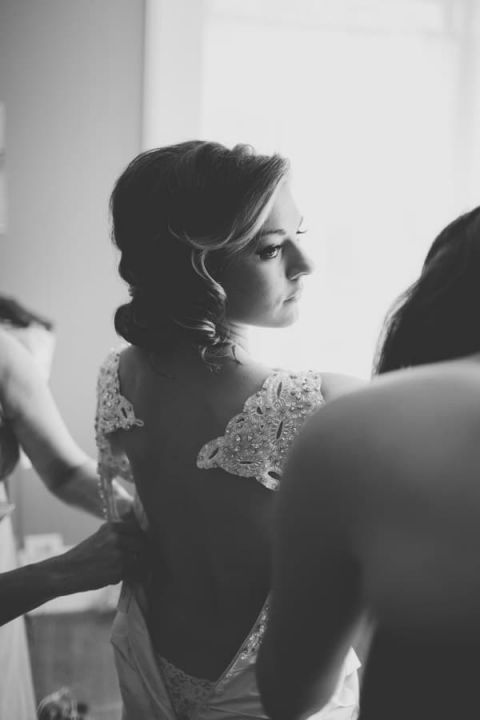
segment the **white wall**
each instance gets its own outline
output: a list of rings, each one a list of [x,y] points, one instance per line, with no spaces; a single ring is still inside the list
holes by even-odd
[[[205,0],[146,0],[144,102],[144,108],[142,142],[145,149],[196,138],[200,135],[202,110]]]
[[[396,297],[418,276],[426,252],[437,233],[456,216],[479,203],[480,171],[480,2],[476,0],[324,0],[315,3],[310,0],[205,0],[202,117],[201,134],[229,145],[247,141],[263,152],[278,151],[292,161],[294,195],[309,232],[301,240],[316,264],[316,273],[305,280],[299,323],[285,330],[252,332],[252,348],[261,361],[277,366],[341,371],[369,377],[375,347],[385,313]]]
[[[6,162],[8,191],[8,225],[6,235],[0,235],[0,293],[11,294],[56,321],[57,343],[51,378],[52,389],[68,426],[80,445],[93,455],[95,451],[93,428],[96,373],[102,358],[116,340],[112,322],[113,311],[126,294],[116,275],[114,253],[109,239],[108,198],[114,181],[127,162],[140,150],[144,16],[144,0],[0,0],[0,100],[6,107]],[[47,493],[31,470],[22,472],[20,517],[24,532],[62,531],[67,544],[84,536],[98,524],[83,514],[65,507]]]

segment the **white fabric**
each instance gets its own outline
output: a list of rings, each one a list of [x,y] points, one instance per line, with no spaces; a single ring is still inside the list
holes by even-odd
[[[143,609],[144,601],[141,588],[128,587],[124,585],[112,631],[112,641],[115,651],[115,658],[124,707],[123,720],[177,720],[166,687],[160,664],[150,640]],[[192,716],[192,720],[267,720],[262,707],[255,676],[256,651],[252,653],[243,652],[248,644],[248,638],[217,683],[205,706]],[[355,720],[358,714],[358,704],[359,690],[357,670],[361,663],[351,648],[346,657],[336,692],[326,707],[314,716],[315,720]]]

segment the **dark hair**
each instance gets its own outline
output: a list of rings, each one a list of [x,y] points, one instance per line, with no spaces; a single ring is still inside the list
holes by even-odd
[[[209,352],[229,344],[229,333],[225,318],[226,295],[221,285],[221,270],[228,259],[245,248],[257,235],[270,210],[276,189],[289,170],[287,161],[278,155],[257,155],[249,145],[237,145],[231,150],[216,142],[190,141],[144,152],[131,162],[116,183],[111,198],[113,240],[121,252],[119,273],[129,286],[131,301],[119,307],[115,315],[115,330],[130,343],[154,352],[179,335],[189,338],[207,362]]]
[[[12,297],[0,296],[0,323],[5,323],[17,328],[26,328],[33,324],[40,325],[49,331],[53,330],[53,323],[44,317],[26,308]]]
[[[402,368],[456,358],[480,351],[480,206],[459,217],[445,228],[434,241],[427,255],[419,279],[402,294],[388,314],[378,346],[374,368],[375,375]]]

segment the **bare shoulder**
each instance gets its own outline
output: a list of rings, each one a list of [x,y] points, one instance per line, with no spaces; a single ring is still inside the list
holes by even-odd
[[[321,373],[322,381],[322,393],[326,401],[330,401],[347,393],[363,388],[368,384],[367,380],[359,377],[338,373],[327,372]]]
[[[8,383],[16,383],[23,384],[35,381],[39,374],[35,364],[30,354],[22,344],[6,330],[0,328],[0,382],[4,385]]]
[[[405,448],[416,449],[419,457],[426,456],[436,448],[447,448],[453,451],[452,443],[470,437],[469,429],[475,431],[480,421],[480,365],[476,363],[457,362],[392,373],[352,389],[328,403],[309,418],[295,443],[294,456],[304,464],[313,466],[327,463],[338,472],[345,471],[346,476],[358,478],[362,470],[373,476],[380,462],[404,462]]]
[[[423,539],[426,530],[436,537],[443,537],[446,518],[453,531],[460,526],[478,527],[480,444],[480,365],[456,362],[449,365],[393,373],[373,381],[366,387],[354,391],[328,403],[311,416],[300,431],[289,457],[278,501],[279,516],[291,535],[296,524],[305,530],[311,527],[317,544],[319,537],[325,538],[325,547],[332,548],[344,543],[369,557],[372,548],[385,548],[389,538],[401,537],[408,517],[409,541]],[[474,519],[465,520],[467,510]],[[391,552],[399,545],[391,545]]]
[[[432,417],[439,413],[448,420],[458,414],[480,413],[480,363],[463,361],[444,363],[390,373],[377,378],[368,383],[362,381],[352,382],[348,391],[339,394],[329,405],[313,416],[309,424],[310,431],[315,428],[336,432],[339,422],[344,428],[358,425],[361,419],[365,434],[378,431],[379,426],[401,423],[408,419],[419,416],[424,419]]]
[[[294,457],[305,466],[316,468],[328,466],[336,481],[343,476],[345,483],[373,482],[391,470],[391,478],[400,477],[398,469],[408,465],[409,476],[413,477],[412,458],[418,468],[437,468],[442,463],[456,462],[458,457],[475,450],[471,438],[480,437],[480,364],[472,361],[457,361],[388,374],[374,380],[366,386],[343,395],[318,410],[305,424],[294,450]]]
[[[119,351],[118,373],[120,386],[122,390],[128,397],[129,392],[134,392],[140,381],[144,379],[144,375],[150,366],[148,359],[148,354],[140,348],[132,345],[127,345]]]
[[[119,366],[122,373],[134,372],[140,364],[145,362],[145,351],[133,345],[127,345],[122,347],[117,351],[119,356]]]
[[[26,416],[35,409],[43,412],[51,402],[51,397],[48,384],[30,353],[17,338],[10,335],[8,331],[0,330],[0,402],[4,415],[12,420]]]
[[[13,358],[14,359],[19,356],[26,354],[26,350],[22,346],[20,342],[10,335],[8,331],[0,327],[0,366],[2,369],[8,366]]]

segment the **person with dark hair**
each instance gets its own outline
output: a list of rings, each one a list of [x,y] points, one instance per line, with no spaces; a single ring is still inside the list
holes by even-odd
[[[450,224],[434,242],[419,277],[388,320],[376,364],[377,373],[386,373],[365,388],[335,401],[310,418],[294,443],[279,496],[275,532],[271,618],[258,660],[258,680],[267,714],[274,720],[301,720],[324,707],[335,688],[344,652],[364,622],[371,626],[372,638],[361,690],[360,720],[446,720],[475,717],[478,713],[476,693],[480,647],[480,485],[480,334],[476,315],[480,297],[480,211],[479,207]]]
[[[64,555],[20,568],[17,562],[15,541],[10,516],[14,508],[9,496],[22,449],[49,490],[62,500],[101,517],[102,508],[98,495],[98,479],[95,462],[79,449],[65,426],[48,388],[46,381],[53,343],[52,325],[10,298],[0,298],[0,661],[3,669],[0,680],[0,717],[28,720],[35,716],[34,695],[24,625],[22,615],[52,598],[117,582],[137,568],[139,562],[131,557],[146,546],[136,522],[103,525],[98,532]],[[114,491],[123,513],[131,506],[131,498],[115,480]]]
[[[379,374],[398,369],[470,355],[480,350],[480,328],[477,316],[477,309],[480,305],[480,284],[478,280],[480,265],[480,207],[463,214],[447,226],[434,241],[428,253],[418,280],[399,297],[387,317],[379,342],[374,365],[374,373]]]
[[[256,362],[248,352],[248,326],[286,327],[296,320],[303,279],[313,268],[302,247],[302,219],[289,189],[289,165],[280,155],[262,156],[243,144],[230,149],[214,142],[192,141],[144,152],[132,161],[117,181],[112,196],[113,239],[120,251],[120,274],[129,286],[131,301],[117,309],[114,326],[130,346],[109,355],[99,375],[96,430],[104,498],[110,517],[115,517],[115,504],[110,497],[109,480],[119,474],[136,484],[138,514],[147,530],[157,558],[148,584],[125,584],[112,632],[126,718],[187,719],[208,720],[219,717],[265,718],[254,675],[256,655],[269,611],[271,519],[274,499],[290,444],[308,415],[330,398],[358,386],[360,381],[338,375],[272,369]],[[358,686],[355,654],[346,650],[342,684],[323,717],[349,720],[355,716]]]

